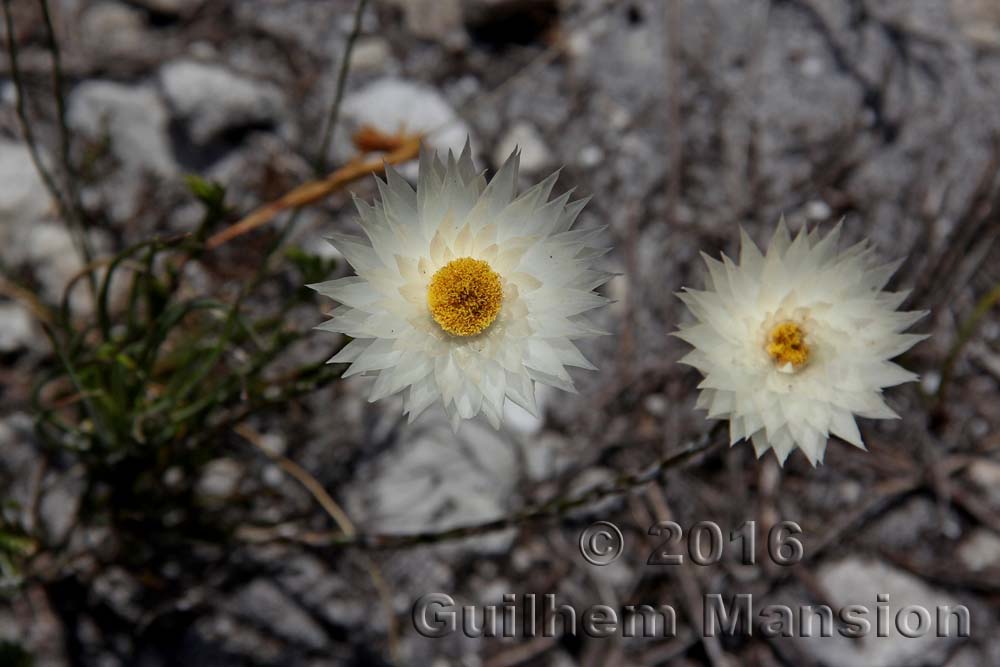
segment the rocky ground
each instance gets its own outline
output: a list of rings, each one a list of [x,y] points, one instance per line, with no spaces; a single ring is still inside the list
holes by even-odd
[[[233,220],[313,177],[318,158],[337,166],[355,156],[350,137],[362,126],[426,132],[436,148],[460,147],[469,136],[481,166],[493,170],[515,146],[521,147],[522,187],[562,166],[558,188],[593,197],[579,224],[608,227],[611,305],[601,323],[614,333],[585,348],[602,371],[576,375],[580,394],[543,393],[544,420],[512,412],[502,433],[471,423],[457,437],[433,414],[411,426],[400,425],[400,402],[366,403],[362,379],[334,382],[279,408],[247,416],[244,434],[222,432],[191,468],[163,467],[162,488],[191,483],[190,506],[160,512],[156,530],[96,520],[91,475],[75,454],[43,448],[33,427],[32,388],[55,362],[35,316],[9,288],[0,299],[0,478],[4,521],[38,542],[0,608],[0,662],[46,666],[398,665],[463,666],[707,665],[964,666],[1000,664],[1000,642],[991,631],[1000,621],[1000,319],[991,311],[965,330],[978,304],[1000,281],[1000,4],[986,0],[372,0],[363,17],[329,154],[316,155],[353,19],[354,3],[342,0],[63,0],[51,6],[67,86],[66,117],[92,244],[100,257],[146,239],[193,231],[203,213],[182,179],[191,172],[224,185]],[[933,312],[917,329],[932,336],[904,357],[922,381],[889,393],[900,421],[861,424],[870,453],[834,441],[818,470],[795,454],[782,470],[744,445],[711,451],[654,483],[554,519],[532,521],[473,539],[373,552],[299,538],[336,528],[283,460],[293,460],[324,487],[364,533],[429,531],[495,519],[525,507],[608,483],[702,437],[710,428],[693,408],[697,375],[676,363],[685,345],[667,335],[685,315],[672,292],[703,280],[698,251],[734,253],[740,224],[762,243],[782,213],[794,228],[844,219],[847,240],[870,237],[884,257],[907,257],[892,286],[913,290],[908,305]],[[468,603],[498,604],[503,593],[552,593],[578,606],[656,601],[678,608],[680,632],[671,640],[422,638],[414,632],[409,609],[426,592],[447,592]],[[927,606],[962,603],[972,611],[971,639],[701,638],[699,600],[704,593],[749,593],[770,602],[874,605],[874,590]],[[45,303],[55,304],[84,264],[31,163],[17,118],[10,62],[5,53],[0,68],[0,268]],[[728,556],[716,567],[650,568],[647,526],[670,517],[682,525],[800,522],[806,559],[796,567],[744,566]],[[58,111],[51,95],[50,60],[39,3],[10,2],[21,62],[32,124],[49,163],[57,161]],[[231,300],[284,220],[186,264],[183,289]],[[286,244],[336,260],[321,236],[354,227],[349,196],[341,191],[302,212]],[[611,566],[595,569],[577,553],[578,532],[596,518],[620,524],[630,548]],[[246,308],[266,312],[301,283],[297,272],[279,267],[278,276],[249,297]],[[289,365],[329,357],[332,338],[312,334],[286,352]],[[282,314],[289,329],[307,330],[324,319],[318,299]],[[67,307],[85,320],[94,304],[76,290]],[[350,186],[363,199],[375,196],[371,179]]]

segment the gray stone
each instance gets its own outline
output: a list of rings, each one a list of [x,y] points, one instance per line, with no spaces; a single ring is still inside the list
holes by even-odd
[[[830,667],[908,667],[912,665],[928,665],[943,664],[953,642],[948,637],[937,637],[934,629],[937,619],[936,608],[947,605],[952,606],[960,604],[948,595],[932,588],[916,577],[877,561],[856,557],[850,557],[843,560],[825,565],[815,574],[834,610],[850,605],[860,605],[870,610],[866,618],[871,624],[871,633],[860,641],[845,638],[835,631],[830,638],[798,637],[794,639],[799,649],[815,661]],[[932,625],[927,635],[912,638],[901,635],[896,626],[896,613],[910,605],[919,605],[930,612]],[[879,593],[889,595],[888,632],[886,637],[876,637],[876,597]],[[954,637],[956,630],[953,617],[951,631]]]
[[[279,664],[286,653],[283,642],[273,637],[269,632],[259,631],[247,623],[240,623],[230,615],[219,614],[210,616],[202,616],[196,623],[195,630],[202,642],[208,642],[224,651],[243,656],[252,656],[253,662],[266,665]]]
[[[284,0],[280,2],[235,2],[230,7],[236,21],[243,26],[248,26],[265,34],[274,36],[298,49],[304,49],[321,58],[331,58],[337,63],[343,51],[344,41],[353,24],[353,2],[317,2],[313,0]],[[363,15],[362,30],[365,35],[377,32],[376,13],[370,9]],[[262,49],[254,48],[256,60],[266,60],[268,56],[261,57]],[[331,71],[328,76],[332,78],[336,75]]]
[[[169,103],[177,115],[187,120],[192,140],[198,143],[205,143],[227,128],[259,123],[279,124],[287,112],[285,96],[275,85],[240,75],[220,65],[203,63],[190,60],[182,60],[165,64],[160,71],[160,80]]]
[[[461,45],[464,37],[462,4],[461,0],[387,0],[391,4],[397,6],[403,13],[405,22],[409,31],[415,35],[422,38],[443,41],[456,46]]]
[[[87,8],[81,16],[79,29],[82,42],[89,52],[101,58],[113,58],[126,56],[139,50],[150,38],[146,32],[143,12],[116,2],[105,1],[95,3]]]
[[[296,599],[321,612],[328,620],[341,626],[370,626],[375,619],[371,618],[372,603],[365,586],[358,586],[359,582],[344,578],[332,571],[320,560],[310,556],[298,556],[291,559],[283,568],[279,578],[281,587]]]
[[[23,143],[0,139],[0,241],[5,247],[12,241],[11,236],[14,229],[28,226],[44,217],[53,207],[49,194],[32,162],[27,146]]]
[[[33,348],[38,340],[31,315],[25,307],[18,303],[0,303],[0,352],[8,353],[27,348]]]
[[[112,566],[100,572],[93,580],[93,592],[121,616],[134,622],[138,621],[143,612],[140,602],[141,594],[141,587],[138,581],[122,568],[116,566]]]
[[[992,0],[950,0],[951,11],[960,28],[966,37],[975,43],[985,47],[1000,48],[1000,6]]]
[[[983,490],[994,504],[1000,504],[1000,464],[991,460],[985,459],[979,459],[969,466],[968,475],[975,484]]]
[[[321,627],[271,582],[263,579],[257,579],[237,594],[233,601],[234,612],[246,618],[254,620],[287,640],[303,644],[314,649],[320,649],[327,645],[327,638]]]
[[[44,298],[50,302],[59,302],[70,280],[78,275],[83,266],[80,251],[66,225],[62,223],[43,222],[21,230],[17,237],[13,248],[0,249],[0,253],[9,258],[12,263],[31,266],[41,286]],[[69,302],[75,312],[84,312],[91,304],[90,295],[79,281]],[[106,245],[104,236],[95,231],[89,235],[95,251],[101,251]]]
[[[526,122],[518,122],[509,129],[497,143],[493,156],[493,162],[497,165],[501,165],[515,149],[520,149],[520,169],[529,174],[536,173],[542,169],[551,165],[553,157],[543,138],[535,126]]]
[[[978,571],[993,567],[1000,567],[1000,536],[987,529],[980,528],[973,531],[958,547],[957,554],[962,563],[972,571]]]
[[[22,525],[30,530],[34,529],[30,508],[43,463],[39,454],[39,449],[33,441],[33,419],[25,413],[14,413],[0,421],[0,486],[5,492],[5,497],[13,504],[0,508],[5,520],[14,525]]]
[[[61,474],[48,475],[43,485],[43,491],[38,509],[40,523],[49,544],[64,542],[75,524],[81,501],[85,482],[82,469]]]
[[[988,662],[984,660],[983,656],[974,649],[970,647],[959,651],[946,663],[945,667],[980,667]]]
[[[108,81],[87,81],[74,89],[70,99],[68,121],[72,128],[98,141],[106,136],[110,139],[111,149],[126,170],[148,171],[160,176],[168,176],[176,173],[177,167],[171,152],[167,132],[167,112],[159,96],[153,88],[146,86],[132,87]]]

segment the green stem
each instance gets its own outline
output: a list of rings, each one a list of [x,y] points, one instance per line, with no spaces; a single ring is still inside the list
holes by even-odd
[[[960,326],[957,339],[949,351],[942,368],[941,379],[937,394],[938,405],[943,404],[946,394],[946,390],[952,379],[955,365],[962,351],[975,332],[981,320],[991,308],[1000,302],[1000,283],[978,301],[972,313]]]
[[[326,156],[335,126],[337,122],[349,70],[351,54],[355,43],[360,33],[363,14],[368,0],[358,0],[356,5],[352,30],[348,37],[340,64],[334,98],[323,131],[318,153],[315,160],[314,167],[317,175],[325,174],[327,169]]]

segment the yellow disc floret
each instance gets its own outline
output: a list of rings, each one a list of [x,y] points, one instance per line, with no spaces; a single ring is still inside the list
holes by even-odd
[[[481,333],[494,321],[499,313],[503,298],[502,282],[499,276],[486,261],[463,257],[451,261],[440,269],[432,276],[427,293],[427,301],[432,316],[445,332],[458,336],[471,336]]]
[[[769,334],[766,349],[768,353],[779,368],[791,364],[797,370],[804,366],[808,361],[810,356],[810,349],[805,340],[805,332],[796,322],[786,321],[775,326]]]

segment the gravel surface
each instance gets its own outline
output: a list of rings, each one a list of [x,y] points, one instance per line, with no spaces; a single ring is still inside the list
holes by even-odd
[[[0,601],[0,664],[23,648],[43,667],[357,665],[582,667],[592,665],[904,667],[1000,664],[1000,504],[1000,315],[989,308],[951,363],[948,358],[977,305],[1000,281],[1000,4],[986,0],[372,0],[364,13],[328,154],[317,155],[355,9],[348,0],[61,0],[51,7],[60,45],[81,203],[96,221],[86,234],[99,257],[150,238],[194,231],[202,215],[183,178],[192,172],[224,184],[234,220],[315,176],[317,159],[336,167],[356,156],[351,138],[361,127],[425,132],[434,148],[460,148],[469,137],[479,166],[492,172],[516,145],[522,153],[521,189],[561,166],[557,190],[592,197],[578,225],[607,227],[604,269],[620,273],[604,290],[616,301],[598,317],[612,335],[583,344],[600,371],[574,374],[580,394],[541,391],[542,419],[511,411],[501,433],[476,422],[454,435],[439,413],[405,426],[399,399],[368,404],[363,378],[333,382],[276,410],[261,410],[244,420],[260,449],[228,429],[190,467],[162,462],[156,488],[191,488],[186,507],[118,507],[116,524],[93,518],[95,498],[114,498],[115,483],[91,481],[72,452],[43,447],[33,427],[31,387],[54,362],[41,327],[23,300],[0,291],[0,490],[3,523],[40,540],[28,567]],[[883,258],[907,257],[890,288],[913,290],[906,308],[932,311],[915,329],[931,336],[902,359],[922,380],[887,392],[899,421],[861,421],[867,454],[834,439],[819,469],[795,452],[782,469],[747,445],[718,446],[629,493],[473,538],[385,550],[339,547],[321,539],[337,527],[286,460],[324,487],[362,534],[439,531],[488,521],[613,482],[703,437],[712,427],[694,407],[697,373],[676,363],[687,346],[669,335],[686,315],[673,292],[705,279],[698,252],[735,254],[741,225],[762,244],[782,214],[793,229],[844,220],[845,243],[870,238]],[[410,617],[416,599],[430,592],[448,593],[462,604],[501,605],[504,593],[551,593],[572,606],[668,603],[679,613],[676,638],[422,638]],[[18,124],[7,53],[0,60],[0,269],[53,305],[84,264],[32,164]],[[971,637],[800,638],[702,635],[704,594],[753,594],[757,605],[876,605],[875,591],[891,594],[893,613],[906,604],[966,606],[973,620]],[[716,566],[651,567],[646,561],[659,542],[646,528],[668,518],[687,528],[705,520],[718,523],[727,537],[750,518],[759,523],[758,553],[778,521],[798,521],[805,554],[798,566],[742,565],[734,543]],[[17,0],[11,4],[32,123],[48,165],[58,160],[58,121],[40,4]],[[184,290],[231,301],[286,218],[185,265]],[[350,270],[320,239],[328,232],[357,230],[349,193],[343,190],[304,210],[286,244],[334,259],[336,276]],[[624,532],[626,553],[608,568],[591,566],[579,555],[579,532],[595,520],[614,521]],[[266,313],[299,286],[299,273],[281,268],[247,298],[248,311]],[[334,337],[310,334],[284,351],[287,368],[331,356]],[[329,305],[316,300],[281,314],[290,329],[315,327]],[[81,319],[94,309],[85,291],[76,290],[69,307]],[[348,188],[366,201],[377,195],[369,177]],[[156,514],[157,523],[129,522],[132,511]]]

